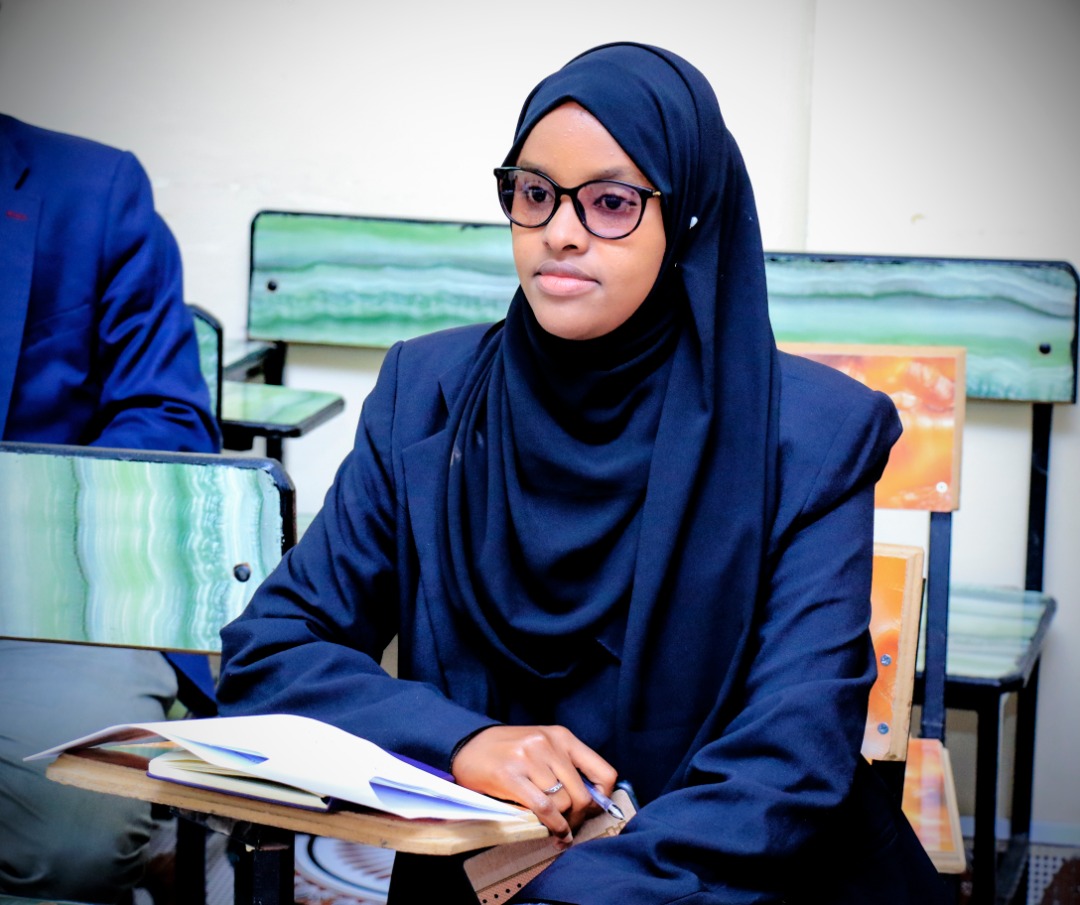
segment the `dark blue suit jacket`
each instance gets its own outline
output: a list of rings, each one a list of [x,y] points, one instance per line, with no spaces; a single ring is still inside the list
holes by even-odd
[[[616,694],[585,693],[559,716],[580,735],[598,714],[627,723],[610,749],[600,751],[640,793],[643,806],[621,836],[570,849],[521,893],[522,901],[667,903],[818,902],[936,902],[942,889],[913,833],[858,754],[874,667],[868,632],[873,484],[898,425],[891,401],[818,364],[781,354],[779,510],[770,535],[769,586],[734,685],[723,685],[709,628],[725,617],[724,588],[658,602],[656,612],[630,614],[624,650],[645,650],[641,661],[622,660]],[[219,698],[223,714],[284,711],[311,715],[446,770],[455,743],[493,720],[448,698],[456,664],[471,654],[460,645],[448,654],[446,600],[441,600],[434,486],[445,477],[448,448],[445,420],[483,331],[468,328],[416,339],[390,349],[375,389],[365,402],[355,443],[313,525],[256,594],[244,614],[223,630],[224,658]],[[419,867],[399,854],[398,901],[460,901],[469,901],[456,864],[447,858]],[[383,648],[397,634],[400,680],[389,677],[377,666]]]
[[[179,251],[170,231],[154,210],[149,180],[133,155],[91,141],[30,126],[0,114],[0,438],[6,440],[164,450],[217,451],[221,440],[201,371],[191,317],[183,302]]]

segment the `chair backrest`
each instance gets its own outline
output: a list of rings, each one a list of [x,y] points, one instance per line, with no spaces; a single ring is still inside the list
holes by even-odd
[[[248,337],[257,340],[385,348],[397,341],[441,328],[502,319],[518,283],[508,224],[427,221],[264,210],[256,215],[251,226]]]
[[[930,515],[926,584],[924,651],[924,688],[921,736],[944,740],[948,604],[950,573],[952,513],[960,506],[960,466],[965,404],[966,350],[962,347],[783,343],[783,349],[827,364],[891,396],[905,429],[876,488],[875,504],[880,508],[929,511]]]
[[[960,346],[967,350],[966,395],[972,398],[1044,402],[1076,402],[1077,378],[1078,280],[1076,271],[1068,262],[974,259],[767,253],[765,260],[770,316],[778,339],[783,342],[815,342],[918,346]]]
[[[220,322],[209,312],[189,302],[187,306],[193,317],[199,350],[200,368],[208,387],[216,418],[220,424],[222,413],[223,347],[223,331]]]
[[[862,753],[869,761],[905,761],[907,756],[922,599],[924,551],[919,547],[877,543],[874,547],[870,628],[879,673],[871,691]]]
[[[254,591],[295,540],[294,490],[278,462],[259,458],[0,443],[0,498],[5,502],[5,517],[0,524],[0,626],[1,637],[201,652],[218,651],[220,627],[240,613]]]
[[[964,389],[966,350],[959,347],[818,343],[781,343],[782,349],[828,365],[891,397],[905,429],[891,452],[889,462],[875,490],[876,508],[946,512],[956,511],[960,504],[960,472],[965,402]]]

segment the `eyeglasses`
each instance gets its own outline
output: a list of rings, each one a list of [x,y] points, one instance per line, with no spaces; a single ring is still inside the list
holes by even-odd
[[[537,228],[545,225],[552,219],[564,196],[568,196],[580,221],[588,232],[600,238],[617,239],[626,237],[636,229],[642,220],[647,199],[661,197],[660,191],[619,181],[607,180],[592,180],[573,188],[565,188],[538,172],[517,167],[502,167],[494,169],[502,211],[513,224],[528,228]]]

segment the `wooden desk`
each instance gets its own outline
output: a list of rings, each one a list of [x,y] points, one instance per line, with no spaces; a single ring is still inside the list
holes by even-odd
[[[152,802],[254,826],[255,832],[245,832],[249,857],[237,865],[237,889],[245,892],[235,898],[268,905],[292,902],[293,858],[292,833],[299,833],[336,838],[406,852],[441,855],[451,855],[508,842],[547,837],[548,831],[531,815],[519,822],[463,820],[410,820],[367,809],[320,812],[259,801],[159,780],[145,775],[147,758],[122,751],[89,748],[60,755],[45,771],[51,780],[93,791]]]

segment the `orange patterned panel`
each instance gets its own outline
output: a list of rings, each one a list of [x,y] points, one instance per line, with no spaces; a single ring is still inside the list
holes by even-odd
[[[906,767],[902,809],[938,870],[944,873],[962,873],[967,865],[948,752],[937,739],[912,739]]]
[[[875,548],[871,594],[871,611],[870,630],[878,668],[877,678],[871,690],[862,754],[870,760],[902,760],[906,755],[909,728],[922,581],[922,551],[917,548],[878,544]]]
[[[876,489],[875,504],[881,508],[952,511],[959,507],[959,472],[965,384],[963,348],[944,347],[846,346],[814,344],[790,344],[785,346],[789,351],[834,367],[865,384],[890,396],[897,408],[905,431],[892,451],[888,465]]]

